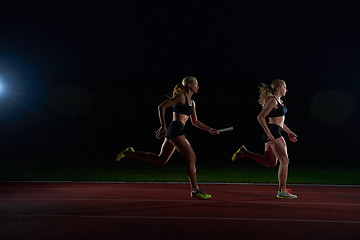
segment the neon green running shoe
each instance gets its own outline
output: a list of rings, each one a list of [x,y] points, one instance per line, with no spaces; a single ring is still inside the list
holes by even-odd
[[[117,156],[116,160],[119,161],[124,158],[128,156],[130,152],[135,152],[133,148],[131,147],[129,147],[126,149]]]
[[[248,151],[243,144],[234,154],[231,160],[232,161],[234,161],[238,158],[244,158],[245,156],[244,151]]]
[[[204,200],[211,198],[211,195],[203,193],[200,189],[195,190],[197,191],[191,191],[190,194],[191,198],[195,198],[199,199]]]

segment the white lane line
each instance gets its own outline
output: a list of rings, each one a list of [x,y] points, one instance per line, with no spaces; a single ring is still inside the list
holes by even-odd
[[[315,219],[287,219],[265,218],[237,218],[215,217],[187,217],[165,216],[117,216],[95,215],[29,215],[23,214],[25,215],[0,215],[0,217],[29,217],[34,218],[38,217],[53,218],[88,218],[111,219],[154,219],[163,220],[161,219],[168,220],[200,220],[223,221],[223,220],[230,221],[258,221],[262,222],[266,221],[273,222],[293,222],[297,223],[301,222],[316,223],[332,223],[341,224],[339,223],[346,224],[360,224],[360,221],[342,220],[337,220]]]
[[[178,184],[185,185],[189,184],[188,182],[164,181],[133,182],[131,181],[83,181],[79,180],[79,181],[74,180],[72,181],[0,181],[0,183],[6,184],[7,183],[55,183],[78,184]],[[260,183],[232,182],[198,182],[198,184],[205,185],[245,185],[252,186],[250,185],[259,186],[278,186],[278,183]],[[287,185],[291,186],[295,186],[316,187],[335,187],[346,188],[350,187],[350,188],[354,187],[358,188],[360,185],[356,184],[300,184],[295,183]]]
[[[194,199],[184,200],[178,200],[168,199],[170,200],[162,199],[99,199],[93,198],[95,199],[83,198],[85,199],[77,198],[78,199],[72,198],[61,199],[41,198],[0,198],[0,201],[54,201],[52,202],[61,201],[106,201],[111,202],[109,201],[120,202],[139,202],[143,203],[148,202],[160,202],[165,203],[163,202],[176,203],[197,203],[202,205],[209,204],[227,204],[231,203],[238,204],[255,204],[266,205],[270,204],[279,205],[316,205],[339,206],[360,206],[360,203],[346,203],[336,202],[332,203],[316,202],[300,202],[299,199],[289,200],[268,201],[265,199],[262,201],[243,200],[241,201],[222,201],[210,200],[202,201]]]
[[[15,188],[0,188],[0,192],[8,190],[14,191],[15,190],[51,190],[52,192],[56,190],[79,191],[91,191],[93,193],[107,191],[153,191],[151,192],[157,191],[162,192],[160,191],[175,192],[184,192],[184,189],[180,189],[154,188],[103,188],[99,189],[89,188],[76,188],[68,187],[70,188],[65,187],[61,188],[24,188],[26,187],[19,188],[13,187]],[[304,195],[314,194],[321,195],[360,195],[360,187],[358,192],[336,192],[308,191],[304,190],[292,191],[297,194]],[[208,191],[215,193],[216,192],[221,194],[222,193],[246,194],[251,193],[273,193],[277,191],[272,190],[241,190],[235,189],[223,190],[219,189],[215,190],[213,189]]]

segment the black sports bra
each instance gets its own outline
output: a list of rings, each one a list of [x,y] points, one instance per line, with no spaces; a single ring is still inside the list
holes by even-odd
[[[185,99],[185,104],[183,105],[173,105],[173,112],[183,114],[189,116],[193,113],[194,109],[194,106],[190,106],[188,102],[188,100],[185,94],[184,93]]]
[[[278,108],[277,109],[273,109],[267,116],[268,117],[274,117],[285,116],[286,112],[287,114],[287,109],[285,105],[283,105],[274,97],[278,104]]]

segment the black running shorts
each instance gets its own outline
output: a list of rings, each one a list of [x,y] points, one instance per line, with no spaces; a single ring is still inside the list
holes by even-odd
[[[282,130],[283,130],[280,126],[273,124],[268,124],[268,127],[271,133],[275,139],[280,138],[282,135]],[[264,143],[271,141],[269,140],[267,135],[265,131],[264,130],[262,138]]]
[[[166,136],[166,138],[170,140],[178,136],[184,135],[184,132],[185,126],[182,122],[178,121],[172,121],[169,125],[167,129]]]

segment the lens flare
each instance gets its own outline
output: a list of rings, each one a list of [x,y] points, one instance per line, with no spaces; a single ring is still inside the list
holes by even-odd
[[[318,122],[322,124],[329,125],[333,125],[344,124],[352,118],[356,112],[357,108],[357,102],[355,97],[349,93],[341,90],[332,89],[320,92],[314,96],[310,103],[310,111],[313,118]]]

